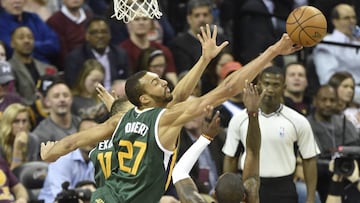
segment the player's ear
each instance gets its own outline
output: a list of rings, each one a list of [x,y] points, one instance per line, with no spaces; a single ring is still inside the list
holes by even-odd
[[[144,94],[140,96],[139,99],[141,103],[142,104],[146,104],[150,102],[150,97],[148,95]]]

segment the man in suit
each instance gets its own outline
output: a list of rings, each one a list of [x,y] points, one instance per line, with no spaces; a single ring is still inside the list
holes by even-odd
[[[40,61],[33,57],[34,43],[35,43],[34,36],[32,32],[28,27],[24,26],[20,26],[13,31],[11,38],[11,46],[14,51],[12,57],[9,61],[14,72],[15,78],[15,87],[18,94],[22,97],[23,101],[27,106],[33,104],[36,99],[36,81],[42,76],[47,74],[51,75],[56,74],[57,70],[54,66],[44,63]]]
[[[103,66],[105,70],[104,87],[109,90],[111,86],[112,82],[118,79],[127,79],[129,71],[127,54],[124,50],[111,44],[110,43],[111,35],[109,26],[106,20],[102,18],[94,17],[89,23],[86,29],[86,43],[70,52],[65,59],[65,66],[64,73],[66,83],[71,87],[74,87],[76,81],[84,62],[88,59],[95,59],[100,62]]]

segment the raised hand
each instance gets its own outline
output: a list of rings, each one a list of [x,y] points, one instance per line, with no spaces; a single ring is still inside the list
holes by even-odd
[[[96,91],[98,92],[98,95],[97,95],[99,98],[105,105],[108,111],[110,111],[111,107],[113,103],[117,98],[113,90],[111,94],[103,87],[103,85],[99,83],[98,83],[96,87]]]
[[[22,149],[23,147],[27,146],[28,141],[29,137],[28,139],[28,133],[24,131],[20,131],[22,132],[17,133],[14,140],[14,148],[18,149]]]
[[[303,47],[299,45],[295,45],[295,44],[290,38],[288,34],[284,33],[279,41],[278,41],[272,46],[276,49],[273,51],[275,51],[280,55],[288,55],[293,53],[302,49]]]
[[[215,24],[213,32],[211,35],[210,27],[207,23],[206,28],[202,27],[200,27],[201,31],[201,34],[197,34],[198,39],[200,42],[202,46],[202,56],[206,59],[210,60],[216,56],[224,47],[228,45],[229,42],[227,41],[224,42],[219,46],[216,45],[217,30],[217,26]]]
[[[207,106],[205,110],[205,118],[203,122],[202,129],[203,134],[207,135],[208,136],[212,139],[217,135],[218,135],[221,129],[220,124],[219,111],[216,111],[214,115],[213,116],[213,111],[214,111],[212,106]]]
[[[260,96],[259,94],[255,84],[254,86],[253,84],[248,82],[248,80],[246,80],[245,83],[245,87],[243,90],[243,102],[248,112],[258,112],[259,107],[262,97],[263,97],[266,90],[266,89],[263,90]]]

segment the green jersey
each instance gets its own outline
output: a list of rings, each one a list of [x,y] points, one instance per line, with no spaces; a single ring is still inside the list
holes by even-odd
[[[104,185],[105,181],[110,175],[112,167],[116,166],[118,163],[118,161],[115,155],[112,140],[104,140],[106,141],[99,142],[95,148],[89,153],[90,158],[93,163],[95,170],[95,180],[97,187],[100,187]]]
[[[101,187],[105,184],[105,180],[110,176],[112,169],[118,166],[118,161],[113,146],[113,140],[111,139],[109,140],[105,140],[98,143],[95,148],[90,151],[89,155],[90,159],[93,163],[95,171],[95,177],[94,177],[97,188]],[[118,129],[118,127],[120,123],[120,121],[117,126]]]
[[[121,120],[113,135],[113,145],[117,160],[116,166],[112,166],[112,171],[110,177],[105,181],[105,185],[96,195],[96,190],[92,202],[110,202],[110,200],[123,203],[132,202],[130,203],[158,202],[165,191],[171,172],[174,163],[173,152],[165,149],[161,146],[158,136],[158,127],[161,114],[165,111],[163,108],[150,108],[141,111],[134,107],[124,115]],[[110,195],[113,197],[105,197]]]

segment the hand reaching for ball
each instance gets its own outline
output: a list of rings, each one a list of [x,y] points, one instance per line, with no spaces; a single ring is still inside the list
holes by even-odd
[[[303,46],[295,44],[291,39],[288,34],[284,33],[280,40],[273,45],[274,49],[277,53],[277,54],[282,55],[288,55],[300,50],[304,47]]]

